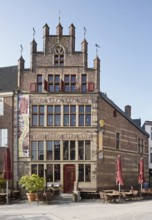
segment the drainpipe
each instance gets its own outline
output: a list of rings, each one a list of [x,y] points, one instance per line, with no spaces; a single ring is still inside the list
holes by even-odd
[[[16,122],[17,120],[16,125],[16,186],[18,190],[19,171],[19,142],[18,138],[19,130],[19,91],[17,88],[16,95],[16,100],[17,98],[16,103]]]

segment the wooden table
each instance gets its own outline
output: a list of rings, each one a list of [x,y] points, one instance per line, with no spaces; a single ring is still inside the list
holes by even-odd
[[[116,202],[117,200],[120,201],[121,194],[118,192],[111,192],[113,193],[109,192],[107,193],[105,193],[107,198],[107,202]]]
[[[1,198],[5,198],[7,194],[5,193],[0,193],[0,196]]]
[[[128,192],[123,191],[125,192],[121,192],[122,198],[126,200],[129,200],[133,198],[134,196],[133,192],[128,191]]]

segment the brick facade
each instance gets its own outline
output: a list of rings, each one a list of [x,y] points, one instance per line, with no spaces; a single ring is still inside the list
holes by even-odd
[[[17,83],[12,98],[5,99],[6,119],[0,117],[0,127],[5,126],[9,128],[9,147],[14,150],[12,154],[13,160],[13,184],[17,188],[17,182],[22,175],[27,174],[36,173],[46,178],[47,182],[52,184],[58,181],[63,188],[63,192],[71,192],[77,187],[82,191],[96,191],[106,188],[115,188],[116,159],[117,155],[121,155],[123,170],[123,177],[126,188],[133,186],[138,187],[138,166],[140,158],[143,157],[145,162],[145,173],[146,181],[148,178],[148,134],[130,118],[131,108],[128,107],[129,112],[126,114],[121,110],[104,94],[100,92],[100,59],[96,55],[93,68],[88,67],[88,44],[85,38],[81,45],[81,51],[75,51],[75,28],[72,23],[69,28],[69,35],[63,35],[60,22],[56,29],[56,35],[49,34],[49,27],[46,23],[43,28],[43,51],[37,51],[37,44],[34,38],[31,45],[30,69],[24,69],[24,60],[22,55],[18,61]]]
[[[7,129],[7,136],[8,134],[7,143],[7,148],[8,146],[11,150],[11,153],[13,153],[13,93],[1,93],[0,96],[3,100],[3,108],[4,110],[3,115],[0,115],[0,129]],[[3,165],[4,151],[6,146],[2,146],[4,147],[0,147],[0,171],[2,174],[3,170]]]
[[[84,180],[78,183],[78,188],[87,188],[90,190],[96,190],[96,172],[97,150],[96,146],[97,140],[97,120],[98,122],[97,113],[97,98],[100,87],[99,86],[100,62],[98,56],[94,61],[94,68],[88,68],[87,63],[87,43],[85,38],[82,43],[82,51],[75,51],[75,27],[71,24],[69,35],[62,35],[60,23],[57,27],[57,35],[49,35],[49,29],[47,25],[44,26],[44,47],[42,52],[37,51],[37,45],[34,39],[31,44],[31,69],[24,69],[24,61],[23,57],[20,58],[18,64],[18,82],[19,92],[15,98],[15,110],[14,118],[17,124],[19,110],[16,106],[20,107],[20,103],[16,104],[22,95],[28,95],[29,99],[29,154],[27,157],[19,156],[17,163],[14,163],[14,176],[18,179],[24,174],[33,172],[33,167],[37,167],[36,173],[40,172],[39,167],[42,166],[41,175],[45,176],[49,166],[53,167],[53,178],[50,182],[55,182],[55,166],[60,165],[60,176],[59,181],[65,192],[65,184],[64,169],[69,165],[74,165],[75,169],[75,181],[78,182],[78,175],[79,165],[85,166],[89,166],[90,172],[89,176],[90,180],[86,181]],[[48,126],[47,116],[49,118],[47,111],[48,106],[53,106],[54,110],[56,105],[61,109],[60,118],[60,126]],[[50,161],[47,158],[46,152],[48,143],[57,142],[58,140],[60,147],[60,157],[59,161],[55,159]],[[72,105],[76,109],[75,116],[75,126],[64,126],[64,117],[63,112],[65,106],[71,108]],[[90,116],[91,114],[91,121],[89,126],[85,126],[85,124],[79,127],[79,110],[80,106],[86,109],[88,105],[91,109]],[[34,126],[33,123],[34,117],[33,112],[33,106],[37,107],[41,106],[44,110],[44,122],[43,126]],[[44,155],[42,160],[38,158],[33,160],[32,157],[32,143],[39,143],[43,144]],[[74,159],[64,159],[64,146],[65,142],[75,145],[75,154]],[[55,77],[58,75],[59,79],[59,92],[48,92],[49,81],[48,76]],[[89,143],[90,147],[87,159],[79,160],[79,147],[78,145],[84,143]],[[62,82],[63,80],[66,88],[66,76],[70,77],[75,76],[75,91],[66,91],[62,88]],[[56,65],[55,60],[56,58],[54,54],[57,47],[63,48],[64,54],[64,65]],[[42,79],[42,90],[40,93],[37,89],[38,82],[37,79],[40,75]],[[82,92],[82,76],[86,76],[85,88],[86,92]],[[14,140],[17,143],[15,152],[17,157],[18,148],[20,152],[20,141]],[[14,136],[18,135],[18,127],[15,125]],[[86,178],[85,169],[83,167],[84,177],[81,178]],[[47,87],[46,89],[45,83],[47,83]],[[52,86],[55,86],[54,81]],[[90,82],[91,85],[89,89]]]
[[[126,115],[121,111],[110,104],[111,101],[103,94],[100,100],[99,109],[99,119],[104,119],[105,125],[103,135],[103,148],[101,152],[103,153],[103,158],[98,161],[98,188],[106,188],[115,187],[116,183],[115,184],[116,162],[117,155],[121,155],[122,161],[122,174],[124,182],[124,188],[130,188],[130,186],[138,187],[138,178],[139,166],[140,158],[143,157],[145,164],[145,178],[147,182],[148,180],[148,139],[146,134],[142,129],[137,126],[129,119],[127,113]],[[119,148],[116,147],[116,136],[117,132],[119,135]],[[139,139],[140,141],[140,147],[139,144]]]

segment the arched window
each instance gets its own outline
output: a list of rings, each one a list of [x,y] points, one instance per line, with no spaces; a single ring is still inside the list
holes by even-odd
[[[63,47],[62,47],[59,45],[55,47],[54,52],[54,64],[55,66],[59,66],[64,65],[64,51]]]

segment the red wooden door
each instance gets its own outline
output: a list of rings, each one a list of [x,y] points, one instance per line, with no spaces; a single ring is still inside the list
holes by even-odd
[[[64,193],[72,193],[74,189],[75,173],[75,166],[73,165],[65,165],[64,168]]]

